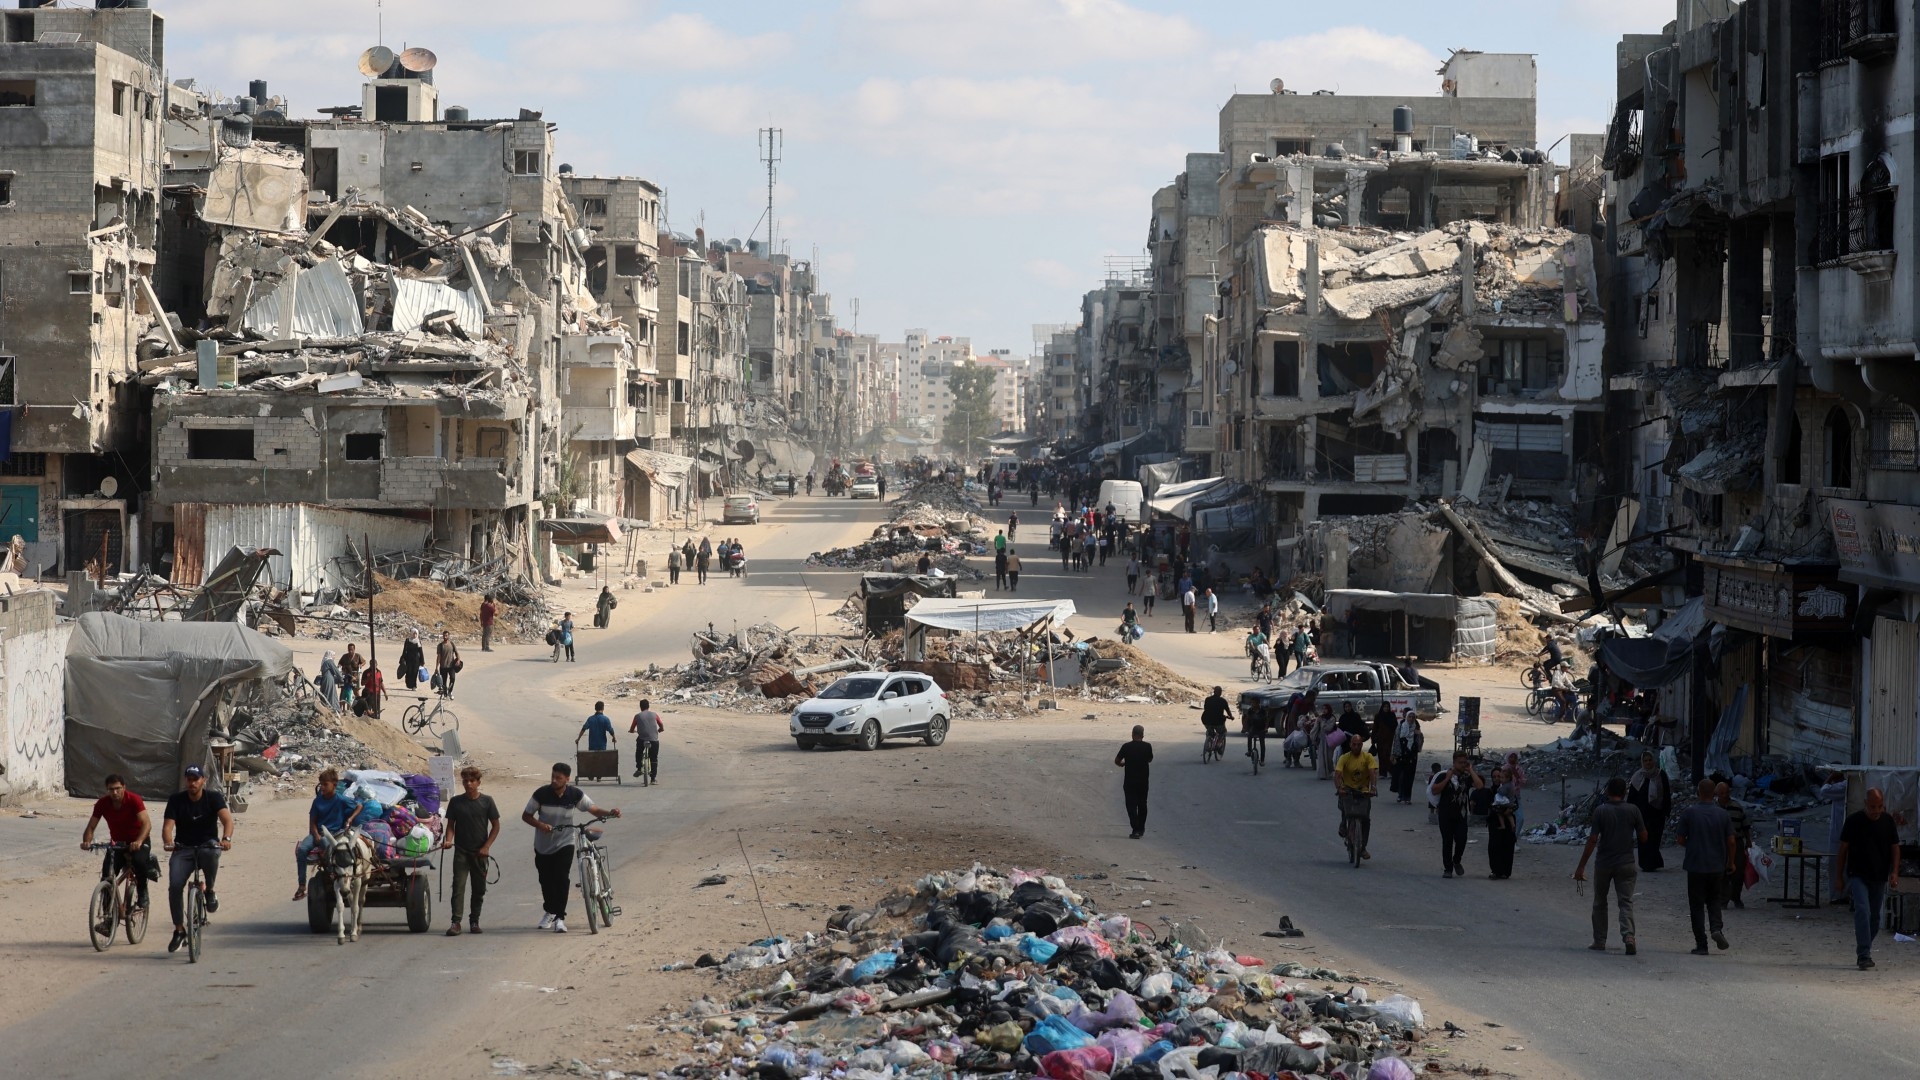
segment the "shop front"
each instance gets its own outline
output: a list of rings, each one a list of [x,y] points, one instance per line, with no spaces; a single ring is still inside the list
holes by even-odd
[[[1858,644],[1854,634],[1858,590],[1840,580],[1833,565],[1793,566],[1702,557],[1707,618],[1728,629],[1720,651],[1719,698],[1724,711],[1739,702],[1739,730],[1727,752],[1732,758],[1780,756],[1807,763],[1852,762],[1858,759]]]
[[[1867,696],[1859,761],[1871,765],[1908,766],[1920,764],[1920,612],[1920,507],[1881,502],[1829,499],[1828,511],[1841,580],[1858,587],[1861,597],[1855,631],[1866,639],[1862,648],[1864,672],[1860,682]]]

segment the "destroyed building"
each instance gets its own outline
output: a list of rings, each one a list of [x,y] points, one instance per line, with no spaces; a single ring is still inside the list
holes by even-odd
[[[1912,5],[1875,2],[1754,0],[1678,6],[1665,29],[1620,38],[1617,104],[1605,147],[1617,262],[1619,362],[1609,382],[1631,435],[1622,442],[1616,480],[1642,506],[1642,532],[1659,535],[1680,566],[1648,602],[1703,603],[1712,638],[1674,704],[1704,758],[1712,745],[1715,761],[1775,755],[1805,762],[1920,763],[1920,708],[1914,687],[1920,660],[1920,565],[1912,538],[1920,529],[1920,457],[1916,457],[1915,216],[1899,178],[1915,171]]]
[[[661,232],[658,241],[663,277],[672,287],[660,290],[659,321],[669,339],[659,350],[661,367],[674,371],[682,399],[673,403],[669,452],[699,462],[693,476],[696,496],[714,495],[739,476],[740,455],[732,435],[745,420],[744,402],[750,366],[747,345],[747,307],[744,281],[716,261],[702,229],[691,236]]]
[[[132,379],[143,341],[171,333],[153,291],[161,189],[160,154],[165,34],[163,17],[149,10],[100,4],[100,11],[24,4],[0,18],[0,340],[0,489],[0,538],[23,537],[32,574],[78,569],[97,559],[116,573],[142,557],[137,522],[147,482],[143,399]]]
[[[171,551],[170,577],[194,585],[213,552],[237,543],[281,550],[275,583],[303,590],[338,584],[348,537],[373,534],[394,542],[418,534],[441,554],[485,563],[510,554],[528,576],[549,571],[551,552],[538,530],[541,517],[593,509],[615,517],[625,511],[624,451],[632,448],[630,381],[637,357],[629,326],[589,290],[592,233],[582,227],[554,166],[553,125],[531,111],[509,120],[471,120],[457,107],[440,116],[430,72],[395,63],[365,83],[362,106],[331,110],[332,119],[294,121],[260,82],[238,103],[184,91],[169,108],[169,146],[178,145],[166,190],[172,243],[161,290],[196,344],[142,360],[141,382],[151,387],[155,547]]]

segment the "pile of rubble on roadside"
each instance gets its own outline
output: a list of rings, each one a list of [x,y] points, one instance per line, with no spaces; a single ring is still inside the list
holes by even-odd
[[[478,640],[481,594],[454,589],[423,576],[396,580],[377,573],[373,628],[385,640],[402,641],[408,631],[418,630],[424,642],[436,641],[442,630],[451,630],[457,642]],[[540,590],[532,589],[514,594],[523,600],[519,604],[499,601],[495,635],[504,641],[538,641],[559,617]],[[361,598],[348,605],[336,604],[308,609],[297,622],[301,635],[324,640],[365,640],[368,634],[367,601]]]
[[[327,767],[419,772],[427,765],[428,749],[403,735],[394,722],[402,703],[389,700],[386,720],[352,716],[329,708],[316,696],[297,702],[281,695],[279,688],[267,687],[260,699],[237,707],[232,714],[232,737],[237,747],[236,764],[254,775],[255,781],[284,794],[301,795],[312,787],[312,774]]]
[[[930,638],[923,659],[909,662],[901,657],[902,635],[897,629],[877,638],[859,634],[805,635],[761,622],[731,634],[696,632],[691,639],[692,660],[669,667],[654,665],[615,680],[606,689],[607,696],[766,714],[788,713],[800,698],[812,696],[849,671],[914,669],[927,672],[946,691],[956,719],[1007,719],[1031,714],[1069,696],[1101,701],[1140,703],[1199,702],[1209,689],[1172,671],[1133,646],[1102,638],[1074,639],[1068,634],[1031,635],[1008,631]],[[1077,669],[1080,685],[1058,685]]]
[[[753,1076],[773,1080],[829,1075],[862,1078],[969,1075],[1044,1076],[1057,1080],[1161,1080],[1165,1077],[1331,1075],[1378,1080],[1409,1080],[1424,1069],[1459,1069],[1451,1054],[1422,1052],[1427,1021],[1417,1000],[1338,971],[1241,955],[1192,926],[1165,920],[1159,929],[1118,914],[1105,917],[1061,876],[1018,870],[1003,873],[977,865],[966,872],[931,875],[869,909],[844,908],[798,941],[773,936],[692,966],[716,971],[718,989],[661,1018],[656,1029],[668,1044],[632,1066],[690,1078]]]
[[[885,572],[913,572],[921,555],[930,557],[930,570],[971,581],[985,576],[967,563],[966,556],[989,552],[993,528],[977,512],[979,505],[953,485],[942,481],[930,481],[917,485],[894,501],[891,521],[874,529],[871,540],[853,546],[812,553],[807,564],[837,569]]]

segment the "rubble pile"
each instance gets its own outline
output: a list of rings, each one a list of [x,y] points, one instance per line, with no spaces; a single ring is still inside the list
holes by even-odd
[[[850,570],[885,572],[912,572],[922,553],[931,556],[931,571],[966,580],[982,579],[984,574],[967,563],[967,555],[988,552],[993,531],[988,521],[976,512],[980,506],[956,486],[944,481],[927,481],[916,486],[894,501],[894,514],[889,523],[876,527],[869,542],[810,554],[807,564]]]
[[[1089,695],[1110,700],[1144,699],[1157,703],[1180,701],[1198,702],[1209,694],[1211,688],[1190,680],[1155,660],[1133,645],[1100,638],[1088,638],[1084,643],[1096,662],[1088,665],[1085,677]],[[1117,665],[1097,663],[1101,660],[1121,662]]]
[[[614,698],[647,698],[658,703],[679,702],[753,713],[775,714],[790,711],[793,696],[809,695],[832,682],[843,671],[878,669],[881,665],[877,643],[860,636],[802,635],[763,621],[726,636],[712,630],[691,635],[691,661],[665,668],[653,665],[616,680],[607,691]]]
[[[408,631],[418,630],[429,648],[443,630],[451,630],[456,642],[478,640],[481,593],[457,591],[429,578],[417,577],[397,580],[376,572],[373,627],[385,639],[402,640]],[[538,591],[528,589],[519,605],[499,600],[495,634],[502,641],[538,641],[558,617]],[[302,623],[303,633],[324,640],[361,640],[367,636],[366,600],[357,600],[350,606],[340,605],[311,609],[304,614],[315,617]]]
[[[311,774],[328,767],[418,772],[427,766],[428,750],[407,737],[389,720],[363,718],[330,709],[316,696],[299,702],[283,695],[235,709],[231,730],[237,747],[236,763],[284,793],[300,794],[312,785]],[[397,715],[400,704],[388,702],[389,715]]]
[[[765,1080],[833,1075],[866,1080],[888,1076],[1039,1075],[1058,1080],[1133,1080],[1237,1074],[1409,1077],[1440,1062],[1417,1063],[1426,1022],[1418,1001],[1336,971],[1239,955],[1194,927],[1167,922],[1161,931],[1123,915],[1103,916],[1059,875],[978,867],[964,872],[930,876],[869,910],[845,908],[830,918],[824,932],[793,941],[775,936],[698,963],[717,968],[724,1005],[709,994],[661,1020],[661,1033],[686,1035],[690,1045],[672,1075],[699,1078],[757,1076]]]

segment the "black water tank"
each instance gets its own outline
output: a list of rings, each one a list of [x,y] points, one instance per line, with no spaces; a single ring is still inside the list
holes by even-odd
[[[1412,107],[1407,105],[1395,106],[1393,113],[1393,134],[1398,135],[1412,135],[1414,130],[1414,113]]]
[[[225,145],[233,147],[244,147],[252,144],[253,122],[249,116],[243,113],[233,113],[222,118],[221,140]]]
[[[470,118],[469,108],[462,106],[447,106],[444,111],[444,120],[449,123],[467,123]]]
[[[264,104],[268,99],[268,83],[264,80],[252,80],[249,84],[248,96],[252,97],[256,102]]]

